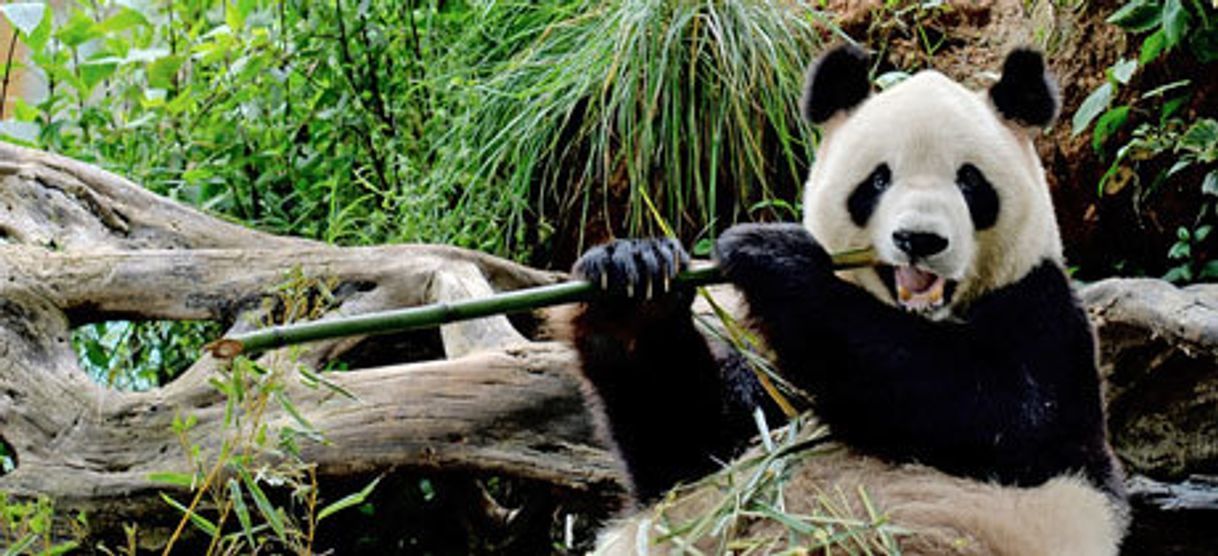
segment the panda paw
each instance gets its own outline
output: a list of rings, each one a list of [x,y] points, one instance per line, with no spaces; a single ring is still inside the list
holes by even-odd
[[[676,240],[669,238],[647,238],[618,240],[592,248],[579,258],[573,267],[572,274],[574,278],[589,281],[602,294],[590,304],[607,314],[626,313],[645,313],[637,316],[660,316],[674,312],[683,308],[687,310],[693,297],[690,290],[675,283],[674,277],[688,266],[689,256]]]
[[[725,277],[746,292],[783,286],[796,287],[809,282],[832,276],[832,259],[803,226],[789,223],[775,224],[739,224],[725,231],[716,242],[715,257]]]

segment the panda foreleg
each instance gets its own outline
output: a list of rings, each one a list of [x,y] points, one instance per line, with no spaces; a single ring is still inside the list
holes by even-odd
[[[673,240],[621,240],[589,250],[576,264],[574,274],[599,286],[602,291],[598,299],[580,306],[572,321],[572,340],[581,357],[581,368],[607,418],[610,435],[624,461],[638,498],[645,501],[658,497],[679,482],[691,481],[719,468],[718,460],[726,461],[756,431],[749,413],[753,388],[747,376],[742,375],[735,356],[716,355],[705,337],[695,329],[690,309],[694,291],[677,287],[670,279],[685,266],[688,256]]]

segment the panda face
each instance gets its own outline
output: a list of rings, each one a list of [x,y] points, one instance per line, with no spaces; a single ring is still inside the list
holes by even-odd
[[[986,98],[930,70],[869,98],[849,112],[843,111],[824,122],[823,138],[805,190],[805,225],[830,252],[873,246],[881,263],[878,267],[847,272],[842,275],[885,301],[931,319],[948,318],[980,295],[1016,281],[1046,258],[1060,260],[1060,243],[1046,183],[1027,130],[1006,120]]]

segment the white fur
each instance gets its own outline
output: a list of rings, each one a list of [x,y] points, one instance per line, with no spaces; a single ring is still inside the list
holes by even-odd
[[[785,488],[786,511],[793,515],[826,515],[825,499],[831,499],[834,515],[844,518],[868,518],[868,503],[885,518],[887,525],[904,532],[895,536],[903,555],[1116,556],[1127,517],[1122,510],[1083,479],[1071,476],[1059,477],[1034,488],[1013,488],[950,476],[933,469],[915,465],[895,466],[845,450],[819,453],[806,458]],[[682,525],[705,515],[725,494],[712,484],[703,484],[673,500],[618,523],[600,537],[596,555],[636,555],[681,553],[677,540],[658,541],[668,532],[660,524],[679,530]],[[775,539],[774,552],[786,548],[787,528],[776,521],[757,518],[734,523],[735,538]],[[702,553],[715,553],[720,539],[691,539]]]
[[[1044,259],[1061,262],[1061,244],[1047,183],[1028,131],[1000,118],[985,94],[971,91],[935,71],[924,71],[881,93],[875,94],[849,113],[836,115],[824,125],[824,135],[804,191],[805,225],[829,253],[874,246],[883,262],[896,265],[909,263],[892,243],[892,232],[901,227],[935,232],[949,239],[949,248],[924,262],[927,269],[959,283],[950,308],[960,307],[985,292],[1015,282]],[[998,195],[1000,206],[997,223],[986,231],[974,232],[966,203],[955,183],[957,171],[964,163],[972,163],[988,178]],[[892,173],[892,186],[883,194],[866,227],[856,227],[845,208],[849,194],[881,163],[887,163]],[[884,301],[894,303],[891,295],[871,269],[842,273]]]

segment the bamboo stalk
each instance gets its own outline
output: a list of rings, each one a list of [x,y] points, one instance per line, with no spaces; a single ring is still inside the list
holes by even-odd
[[[523,312],[550,306],[591,300],[599,291],[594,285],[584,281],[570,281],[562,283],[501,293],[482,298],[378,312],[348,317],[275,326],[220,339],[205,346],[215,357],[224,358],[312,341],[342,337],[371,334],[381,334],[437,326],[453,322],[497,315]],[[674,279],[675,283],[693,287],[700,287],[721,283],[725,281],[717,266],[711,266],[682,272]],[[874,264],[874,253],[870,248],[833,254],[834,269],[842,270]]]

